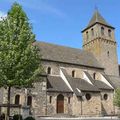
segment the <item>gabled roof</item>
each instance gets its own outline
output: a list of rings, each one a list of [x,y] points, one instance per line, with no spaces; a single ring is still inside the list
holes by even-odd
[[[48,76],[47,79],[48,79],[47,86],[47,91],[51,92],[55,92],[53,91],[58,92],[71,92],[72,94],[72,92],[63,80],[60,76]]]
[[[95,80],[94,85],[96,85],[96,87],[102,90],[113,90],[113,88],[112,88],[105,83],[99,80]]]
[[[77,88],[82,91],[89,91],[96,92],[100,92],[100,90],[94,85],[92,85],[85,80],[80,78],[74,78],[69,75],[68,74],[66,70],[65,69],[61,69],[66,78],[71,86],[74,92],[76,91],[76,87]]]
[[[104,75],[107,79],[109,82],[115,89],[120,88],[120,77],[108,75]]]
[[[91,19],[88,25],[82,32],[87,29],[91,27],[97,23],[110,27],[114,29],[114,27],[113,27],[108,23],[106,21],[101,15],[98,10],[95,10],[95,11],[92,18]]]
[[[104,69],[99,63],[92,53],[79,49],[73,48],[57,45],[52,44],[43,42],[36,42],[35,44],[39,47],[42,58],[42,60],[46,60],[55,62],[68,63],[66,64],[78,65],[90,67],[95,68]]]

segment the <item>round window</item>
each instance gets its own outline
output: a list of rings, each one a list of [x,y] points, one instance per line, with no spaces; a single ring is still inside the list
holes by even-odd
[[[105,101],[106,100],[108,99],[108,95],[106,94],[105,93],[103,97]]]
[[[87,100],[90,100],[91,99],[91,95],[88,93],[85,95]]]

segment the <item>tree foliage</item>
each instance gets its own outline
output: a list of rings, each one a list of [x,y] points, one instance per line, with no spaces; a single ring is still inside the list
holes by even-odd
[[[13,120],[23,120],[22,115],[18,114],[16,114],[13,116]]]
[[[29,23],[27,16],[20,5],[16,3],[14,3],[12,7],[8,13],[6,18],[1,21],[0,22],[0,87],[27,87],[31,85],[32,85],[33,82],[38,79],[38,77],[41,71],[41,67],[39,51],[36,46],[34,46],[35,39],[35,35],[33,34],[31,25]]]
[[[28,116],[28,117],[23,120],[34,120],[36,119],[31,116]]]
[[[120,88],[119,88],[115,90],[114,103],[114,105],[120,108]]]

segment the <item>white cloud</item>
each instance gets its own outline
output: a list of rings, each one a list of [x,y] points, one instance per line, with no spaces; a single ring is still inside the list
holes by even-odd
[[[7,14],[1,11],[0,12],[0,20],[1,20],[7,16]]]
[[[39,1],[39,3],[39,5],[37,0],[34,1],[34,2],[31,0],[30,4],[29,4],[26,2],[20,2],[22,5],[28,8],[39,11],[40,12],[50,14],[55,15],[62,18],[66,17],[66,14],[64,12],[57,8],[42,0]]]

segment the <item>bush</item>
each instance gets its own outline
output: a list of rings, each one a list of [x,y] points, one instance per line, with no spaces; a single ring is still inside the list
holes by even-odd
[[[13,120],[23,120],[22,117],[23,116],[19,114],[15,114],[13,117]]]
[[[34,120],[36,119],[30,116],[24,119],[25,120]]]

